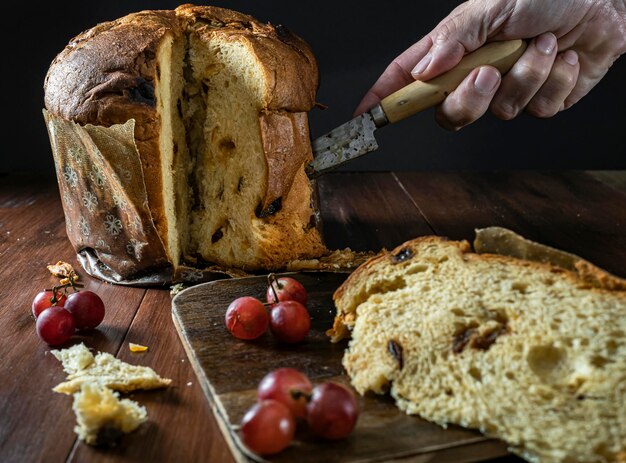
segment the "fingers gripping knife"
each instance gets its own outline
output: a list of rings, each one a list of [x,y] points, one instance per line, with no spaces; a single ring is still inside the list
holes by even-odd
[[[313,141],[314,160],[306,168],[307,176],[313,178],[346,162],[378,148],[374,134],[375,130],[388,124],[397,122],[419,112],[441,103],[449,93],[456,89],[472,70],[483,65],[490,65],[495,67],[503,74],[509,70],[526,49],[526,43],[521,40],[506,41],[490,43],[464,57],[455,68],[427,82],[416,81],[388,96],[368,111]]]

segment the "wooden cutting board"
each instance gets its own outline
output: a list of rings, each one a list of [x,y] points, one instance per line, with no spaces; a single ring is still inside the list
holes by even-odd
[[[246,451],[237,434],[238,425],[244,413],[256,401],[256,387],[266,373],[280,367],[292,367],[304,372],[314,384],[329,380],[348,384],[349,380],[340,362],[347,342],[331,344],[324,332],[332,325],[335,312],[331,294],[346,279],[347,273],[311,273],[288,274],[303,283],[308,292],[308,307],[312,320],[311,332],[304,342],[292,346],[280,344],[268,332],[256,341],[240,341],[231,336],[224,326],[224,314],[230,302],[237,297],[248,295],[263,299],[267,285],[266,277],[254,277],[210,282],[184,290],[173,299],[172,316],[180,337],[206,396],[236,460],[242,462],[259,459]],[[444,429],[419,418],[406,415],[398,410],[389,397],[369,395],[359,398],[360,415],[356,428],[346,440],[328,442],[317,439],[301,425],[293,443],[281,453],[267,460],[275,462],[369,462],[408,458],[412,461],[445,463],[483,461],[507,455],[506,446],[502,442],[484,437],[480,433],[453,426]],[[512,457],[510,461],[522,461]]]

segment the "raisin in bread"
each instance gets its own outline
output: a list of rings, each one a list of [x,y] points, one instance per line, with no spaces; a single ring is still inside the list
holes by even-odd
[[[135,143],[139,153],[150,211],[161,242],[148,245],[159,248],[175,268],[185,259],[189,262],[205,261],[246,270],[280,269],[292,260],[316,258],[326,252],[318,229],[313,187],[304,172],[304,166],[312,157],[306,112],[312,108],[318,84],[318,67],[308,44],[285,28],[262,23],[249,16],[230,10],[206,6],[181,5],[174,11],[143,11],[97,26],[77,36],[54,60],[45,80],[45,105],[50,114],[85,125],[111,126],[135,119]]]
[[[336,340],[352,334],[343,362],[353,386],[360,392],[391,393],[399,408],[409,414],[416,414],[443,426],[450,423],[473,428],[506,441],[514,452],[532,462],[613,462],[626,460],[626,286],[623,281],[611,276],[608,290],[602,287],[603,278],[582,278],[577,272],[552,265],[503,256],[472,253],[469,243],[449,241],[438,237],[423,237],[408,242],[388,253],[369,261],[356,270],[336,292],[334,297],[338,313],[331,334]]]

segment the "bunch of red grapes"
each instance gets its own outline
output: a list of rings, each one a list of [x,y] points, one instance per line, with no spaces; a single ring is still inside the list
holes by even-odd
[[[293,439],[298,421],[306,421],[312,432],[319,437],[332,440],[343,438],[350,434],[356,423],[358,415],[357,402],[351,390],[344,386],[333,382],[327,382],[314,387],[306,375],[292,368],[280,368],[266,375],[258,385],[258,402],[246,412],[241,423],[241,439],[250,450],[260,455],[276,454],[286,448]],[[306,307],[307,293],[301,282],[289,277],[277,277],[270,273],[266,293],[266,304],[255,298],[247,296],[236,299],[229,305],[225,317],[226,326],[232,335],[239,339],[250,340],[261,336],[269,329],[280,342],[295,343],[302,341],[310,331],[311,319]]]
[[[296,428],[297,420],[305,421],[315,435],[328,440],[335,440],[347,437],[354,429],[358,416],[358,406],[354,395],[350,389],[338,383],[326,382],[313,387],[306,375],[292,368],[280,368],[266,375],[259,384],[257,392],[258,402],[247,411],[242,420],[240,432],[243,443],[252,451],[260,455],[269,455],[277,453],[285,449],[293,439]]]
[[[36,295],[32,304],[32,312],[36,320],[36,329],[39,337],[48,344],[54,346],[64,344],[78,330],[85,331],[97,327],[103,320],[105,313],[104,303],[98,295],[91,291],[86,290],[76,291],[68,295],[55,288],[51,290],[44,290]]]
[[[302,341],[308,334],[311,324],[311,318],[306,308],[307,294],[302,284],[293,278],[287,277],[276,278],[272,273],[268,278],[269,283],[266,293],[267,304],[263,304],[259,299],[247,296],[235,299],[229,306],[225,315],[226,326],[232,335],[239,339],[248,340],[257,339],[269,329],[278,340],[285,343],[296,343]]]

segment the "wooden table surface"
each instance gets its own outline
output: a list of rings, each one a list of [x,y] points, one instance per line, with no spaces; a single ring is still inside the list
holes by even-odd
[[[131,394],[148,409],[149,422],[134,433],[125,437],[118,447],[104,451],[79,443],[73,431],[75,421],[70,398],[50,390],[65,377],[57,360],[49,353],[50,348],[37,337],[30,307],[35,294],[55,281],[47,272],[46,265],[61,259],[78,265],[65,232],[65,224],[55,179],[46,176],[0,175],[0,462],[168,461],[179,462],[195,461],[226,462],[233,461],[182,347],[171,318],[170,295],[168,289],[129,288],[102,283],[81,273],[87,288],[100,294],[106,305],[106,319],[95,333],[74,338],[97,350],[111,352],[124,361],[152,366],[163,376],[173,379],[170,389]],[[622,277],[626,277],[626,211],[626,172],[592,175],[583,172],[545,173],[533,172],[463,173],[334,173],[320,179],[319,184],[327,242],[330,247],[369,250],[392,247],[419,235],[436,233],[455,239],[472,239],[474,228],[494,225],[505,226],[533,239],[577,254]],[[146,354],[129,353],[128,341],[150,346]]]

